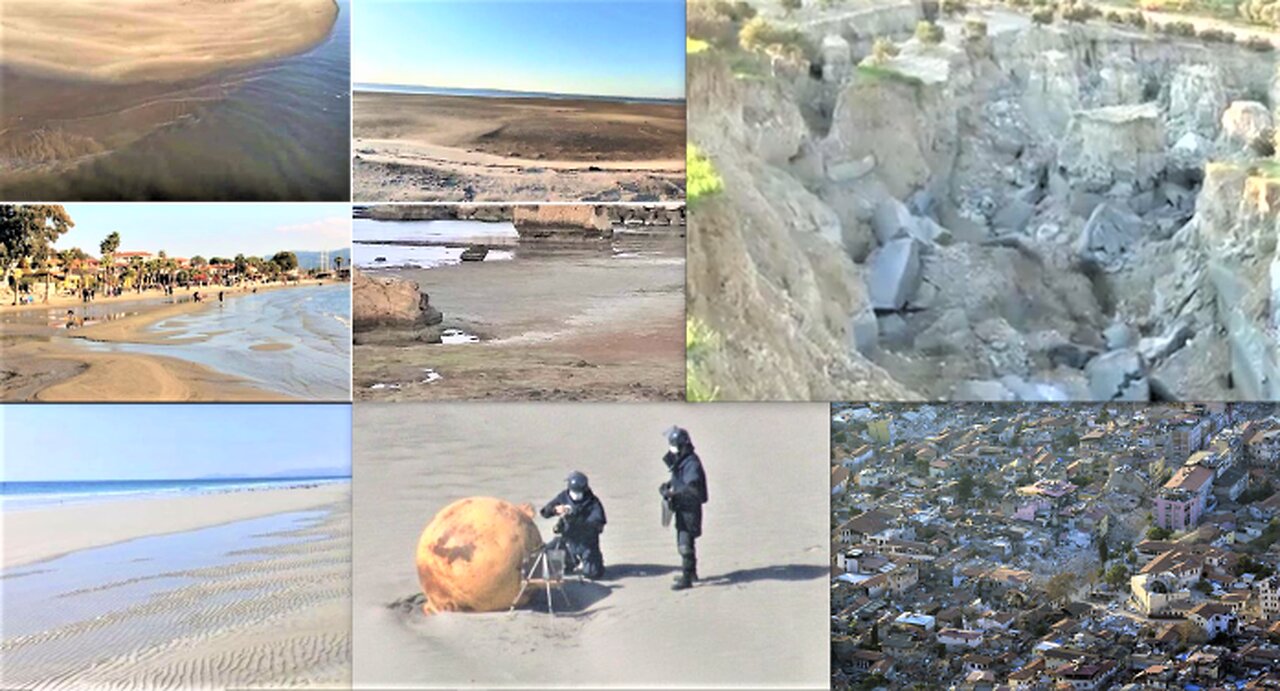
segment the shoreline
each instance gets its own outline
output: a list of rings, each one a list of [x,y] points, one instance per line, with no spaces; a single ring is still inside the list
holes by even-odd
[[[16,568],[44,562],[82,550],[111,545],[145,537],[185,532],[239,521],[312,508],[341,501],[350,491],[350,480],[319,485],[273,489],[247,489],[177,497],[106,498],[62,506],[0,511],[0,540],[5,546],[0,564],[0,571],[8,572]],[[92,525],[92,533],[85,528]]]
[[[252,380],[179,357],[149,353],[95,352],[72,340],[108,343],[179,345],[204,340],[195,336],[185,339],[167,339],[163,333],[149,334],[146,329],[166,319],[195,313],[216,303],[211,301],[198,303],[189,300],[179,303],[159,302],[141,307],[138,314],[86,326],[69,332],[45,327],[40,330],[49,335],[19,331],[6,346],[6,368],[15,373],[3,388],[5,400],[70,401],[288,401],[300,399]],[[311,280],[299,284],[256,286],[261,291],[313,287],[344,282]],[[251,294],[251,286],[227,290],[231,299]],[[122,302],[149,298],[136,294],[104,299]],[[37,307],[61,310],[64,306],[45,305],[19,307],[25,311]],[[278,344],[265,343],[257,351],[281,349]],[[149,299],[161,299],[155,290]]]

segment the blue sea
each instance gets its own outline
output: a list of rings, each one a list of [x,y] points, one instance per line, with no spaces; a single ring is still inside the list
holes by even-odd
[[[354,91],[455,96],[469,96],[491,98],[535,98],[565,100],[582,100],[610,102],[664,104],[680,105],[685,103],[684,99],[671,99],[636,97],[577,94],[566,94],[550,92],[532,92],[491,89],[472,89],[411,85],[354,83]]]
[[[63,482],[0,482],[0,510],[29,509],[111,499],[123,499],[208,494],[239,491],[287,488],[344,482],[349,482],[351,478],[340,476],[316,476],[284,478],[230,478],[162,480],[104,480]]]

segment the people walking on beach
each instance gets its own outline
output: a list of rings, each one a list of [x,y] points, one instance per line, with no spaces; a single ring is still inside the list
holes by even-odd
[[[220,305],[224,303],[224,291],[219,291],[218,294],[218,300],[220,304]]]
[[[563,548],[569,557],[564,573],[574,573],[580,565],[586,579],[597,580],[604,577],[604,565],[599,543],[600,535],[606,523],[605,511],[602,503],[590,488],[587,476],[575,470],[566,478],[567,487],[539,511],[544,518],[560,517],[554,529],[557,535],[547,547]]]
[[[682,562],[682,568],[673,585],[672,590],[683,590],[691,587],[698,578],[695,541],[702,533],[702,505],[708,501],[707,483],[704,470],[687,431],[674,425],[665,432],[670,447],[663,460],[671,474],[670,480],[662,484],[659,489],[667,512],[674,514],[677,537],[677,546]]]
[[[197,303],[201,302],[201,296],[199,292],[200,291],[195,291],[193,295],[193,301]]]

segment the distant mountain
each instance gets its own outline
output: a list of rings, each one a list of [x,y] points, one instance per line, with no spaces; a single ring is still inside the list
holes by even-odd
[[[299,251],[293,250],[294,254],[297,256],[300,268],[306,270],[318,268],[321,253],[318,251]],[[343,248],[329,251],[329,268],[333,268],[333,262],[335,257],[342,257],[343,261],[343,266],[349,266],[351,258],[350,248]],[[271,259],[268,255],[265,259]]]

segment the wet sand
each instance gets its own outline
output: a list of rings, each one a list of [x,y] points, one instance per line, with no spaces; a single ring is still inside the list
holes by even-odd
[[[8,688],[229,688],[299,686],[350,687],[350,485],[343,483],[302,489],[260,490],[167,499],[136,499],[7,513],[6,564],[0,586],[6,626],[2,645],[6,664],[0,668],[0,684]],[[9,566],[10,550],[41,559],[16,568]],[[56,547],[30,544],[51,539]],[[74,549],[54,558],[53,549]]]
[[[403,403],[354,407],[353,621],[354,681],[357,687],[627,687],[829,687],[828,526],[823,510],[830,498],[826,475],[829,414],[825,405],[720,404],[705,406],[658,404],[607,406],[573,404],[421,405]],[[434,513],[456,499],[479,494],[541,505],[562,488],[565,474],[575,468],[587,473],[610,519],[602,538],[607,578],[597,583],[570,581],[564,589],[575,605],[561,617],[548,616],[541,596],[517,613],[422,615],[420,608],[391,606],[419,593],[413,556],[420,531]],[[679,562],[673,529],[660,527],[657,485],[665,479],[663,429],[675,422],[688,428],[707,469],[710,495],[703,538],[698,541],[700,583],[688,592],[668,589]],[[551,521],[538,520],[544,540],[551,537]]]
[[[424,269],[369,271],[373,276],[397,276],[417,281],[433,306],[444,313],[444,329],[455,329],[480,337],[476,344],[357,345],[354,350],[353,391],[356,400],[682,400],[685,394],[683,237],[661,238],[649,254],[627,259],[596,252],[540,252],[531,255],[522,249],[512,261],[487,261]]]
[[[12,69],[73,79],[118,82],[168,81],[194,77],[234,67],[251,64],[300,52],[315,45],[330,32],[339,10],[334,0],[202,0],[182,2],[167,0],[59,0],[55,4],[41,0],[7,0],[0,18],[0,51],[4,65]]]
[[[70,340],[77,339],[107,343],[180,345],[208,337],[173,338],[169,332],[152,328],[159,323],[214,307],[218,288],[200,290],[213,299],[198,303],[190,300],[189,292],[179,293],[176,304],[154,292],[141,297],[127,295],[91,302],[90,309],[98,310],[104,305],[118,304],[125,315],[68,331],[47,326],[38,311],[76,309],[80,315],[85,307],[70,297],[59,304],[0,307],[0,319],[9,316],[0,329],[6,353],[0,364],[0,400],[77,401],[285,401],[295,397],[264,388],[246,379],[188,360],[151,353],[92,351]],[[224,288],[228,301],[249,294],[253,287]],[[300,286],[271,285],[256,287],[259,293]],[[288,350],[270,342],[258,350],[273,352]],[[25,313],[32,318],[21,320],[11,319]],[[301,286],[316,285],[317,281],[305,281]]]
[[[685,107],[679,104],[537,98],[498,98],[357,91],[354,96],[353,130],[355,155],[353,173],[354,199],[362,201],[652,201],[684,198]]]

